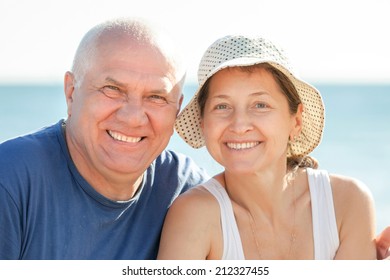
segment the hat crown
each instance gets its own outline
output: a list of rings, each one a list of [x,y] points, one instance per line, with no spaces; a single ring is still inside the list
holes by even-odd
[[[232,66],[248,65],[250,60],[256,61],[256,65],[261,59],[265,62],[273,62],[282,66],[292,73],[292,71],[287,58],[284,54],[282,49],[278,48],[269,40],[259,37],[253,37],[238,35],[231,35],[219,39],[212,44],[207,50],[203,56],[199,65],[198,74],[198,81],[201,86],[205,81],[217,71],[221,70],[226,63],[225,67]],[[233,63],[234,60],[238,60],[236,64]]]

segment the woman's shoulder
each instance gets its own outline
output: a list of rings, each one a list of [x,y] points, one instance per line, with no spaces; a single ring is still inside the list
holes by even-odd
[[[337,223],[341,237],[349,235],[351,231],[356,230],[365,231],[374,227],[375,211],[374,201],[371,193],[368,187],[360,180],[352,177],[336,174],[331,174],[329,175],[332,188],[333,198]]]
[[[335,197],[348,198],[348,200],[355,199],[372,199],[371,191],[365,183],[360,180],[356,178],[338,174],[329,174],[330,181],[334,195]]]
[[[174,200],[168,212],[166,221],[169,223],[174,222],[174,227],[178,227],[186,231],[191,232],[195,231],[208,232],[204,238],[211,241],[218,232],[213,232],[210,234],[210,229],[219,230],[220,220],[220,207],[216,198],[202,185],[198,185],[182,194]]]
[[[164,224],[161,240],[159,258],[178,259],[206,259],[215,249],[215,237],[221,235],[220,230],[220,215],[218,202],[214,199],[213,195],[200,185],[185,192],[175,199],[167,214]]]
[[[319,174],[323,176],[328,176],[332,191],[334,197],[342,197],[342,198],[351,196],[355,196],[363,198],[366,197],[370,197],[371,195],[370,189],[366,186],[364,182],[356,178],[339,174],[329,173],[327,170],[315,169],[310,170],[306,169],[301,169],[299,173],[305,177],[313,176],[315,174]]]
[[[201,212],[206,212],[213,210],[218,210],[218,205],[217,201],[211,193],[201,184],[197,186],[190,189],[182,194],[177,198],[176,198],[171,207],[180,210],[186,210],[191,212],[194,214]],[[209,179],[212,180],[214,179]]]
[[[370,211],[372,210],[374,203],[372,195],[370,190],[366,184],[360,180],[356,178],[349,176],[338,174],[329,173],[327,170],[313,170],[312,172],[306,172],[311,174],[315,173],[319,174],[320,173],[329,175],[329,180],[332,193],[333,201],[336,213],[339,219],[338,220],[346,215],[350,216],[351,212]],[[301,173],[305,173],[305,171]]]
[[[336,258],[345,259],[370,259],[375,257],[375,247],[373,241],[375,237],[375,210],[374,201],[371,192],[365,183],[356,178],[337,174],[329,174],[332,189],[335,213],[339,233],[340,245]]]

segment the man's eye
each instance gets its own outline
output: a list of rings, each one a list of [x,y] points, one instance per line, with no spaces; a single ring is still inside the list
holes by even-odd
[[[115,86],[107,85],[109,86],[106,86],[104,87],[110,90],[120,91],[119,90],[119,88]]]
[[[116,86],[108,85],[103,87],[103,91],[110,92],[120,92],[120,89]]]
[[[120,89],[118,87],[110,85],[105,85],[101,90],[102,93],[108,97],[113,98],[117,97],[122,94],[121,93]]]
[[[150,97],[149,95],[149,99],[155,102],[159,102],[160,103],[165,102],[166,104],[167,100],[164,96],[156,95],[151,95]]]

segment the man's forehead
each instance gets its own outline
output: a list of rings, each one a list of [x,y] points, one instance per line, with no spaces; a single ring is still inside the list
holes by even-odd
[[[136,34],[123,32],[123,30],[116,30],[112,32],[104,32],[100,37],[97,43],[96,47],[102,51],[106,50],[112,54],[113,50],[134,56],[139,56],[146,60],[147,58],[161,60],[174,72],[179,76],[185,76],[185,65],[179,52],[169,37],[165,36],[158,36],[157,34],[151,33],[146,35],[140,36]]]
[[[172,80],[167,77],[149,74],[145,74],[133,72],[120,73],[116,72],[118,73],[102,76],[104,82],[108,83],[124,88],[128,88],[130,89],[136,87],[143,87],[146,91],[151,92],[162,94],[167,94],[171,92],[175,88],[176,84]]]

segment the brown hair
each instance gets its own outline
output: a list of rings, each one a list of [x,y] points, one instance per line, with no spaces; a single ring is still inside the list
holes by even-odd
[[[297,112],[299,104],[302,103],[295,87],[288,77],[280,71],[271,65],[267,63],[258,64],[249,66],[239,66],[238,68],[242,71],[252,73],[255,69],[262,68],[271,73],[279,87],[286,97],[288,102],[290,114],[294,114]],[[295,169],[300,167],[304,168],[308,167],[313,168],[318,168],[318,162],[313,158],[309,156],[296,155],[292,155],[287,157],[287,168],[289,172]],[[200,114],[203,119],[205,105],[208,98],[209,92],[209,85],[212,78],[211,76],[204,84],[200,90],[197,98],[197,102],[200,110]]]

